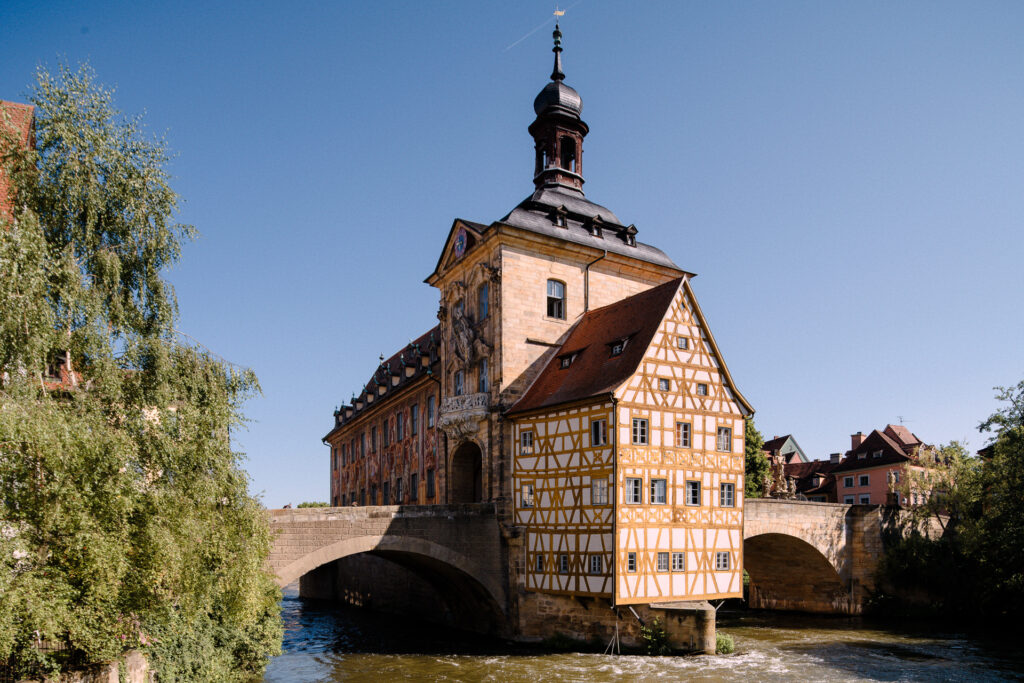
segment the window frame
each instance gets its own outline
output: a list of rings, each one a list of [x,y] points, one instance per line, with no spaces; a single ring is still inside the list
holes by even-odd
[[[436,403],[435,394],[430,394],[427,399],[427,427],[432,429],[435,425],[436,415]]]
[[[667,392],[671,391],[671,381],[666,378],[658,378],[658,390],[661,391]]]
[[[685,572],[685,552],[673,551],[671,561],[671,571],[676,572]]]
[[[453,396],[460,396],[465,394],[465,373],[463,369],[458,369],[453,374]]]
[[[534,572],[537,573],[544,573],[545,569],[544,566],[545,562],[545,558],[543,553],[538,553],[535,555]]]
[[[637,552],[627,552],[626,565],[626,573],[637,573]]]
[[[477,289],[477,312],[478,322],[487,319],[489,315],[489,283],[483,282]]]
[[[716,551],[715,556],[715,571],[729,571],[731,568],[731,557],[729,551]]]
[[[658,551],[656,555],[656,572],[670,572],[670,561],[669,559],[670,553],[666,551]]]
[[[588,573],[592,575],[599,575],[603,573],[603,557],[599,554],[592,554],[589,556],[588,567]]]
[[[567,286],[565,282],[555,279],[548,279],[546,287],[546,317],[558,320],[566,320],[567,314]],[[557,293],[558,287],[561,290],[560,295]],[[556,292],[553,292],[553,285]]]
[[[688,506],[699,507],[702,503],[702,488],[700,480],[686,480],[685,485],[685,505]]]
[[[651,505],[668,505],[668,493],[667,478],[650,478],[649,492]],[[660,492],[657,490],[660,483]]]
[[[732,427],[724,426],[718,426],[716,436],[716,450],[719,452],[733,453],[732,434]],[[724,436],[724,441],[727,445],[723,448],[723,438]]]
[[[676,448],[692,448],[692,423],[687,421],[676,421]]]
[[[597,506],[598,505],[604,506],[609,504],[608,493],[609,488],[607,479],[591,478],[591,505]]]
[[[625,477],[624,486],[624,503],[630,505],[643,505],[643,479],[639,477]]]
[[[697,383],[696,388],[696,395],[698,396],[705,397],[709,395],[708,384],[706,383]]]
[[[720,498],[719,503],[720,507],[735,507],[735,483],[731,482],[720,482]]]
[[[647,418],[633,417],[632,422],[631,444],[635,445],[649,445],[649,422]]]
[[[871,504],[870,499],[870,493],[865,494],[860,494],[858,497],[858,504],[866,505]]]
[[[567,553],[560,553],[558,557],[558,574],[569,574],[569,561]]]
[[[531,483],[523,483],[520,488],[520,507],[526,509],[531,509],[535,507],[535,485]]]
[[[677,349],[682,350],[689,350],[689,339],[684,336],[677,336]]]
[[[857,482],[858,487],[870,486],[870,474],[859,474],[858,477],[858,484]]]
[[[487,358],[482,358],[478,364],[478,393],[485,393],[489,391],[489,364]]]
[[[606,446],[608,442],[608,438],[607,419],[593,419],[591,422],[591,447]],[[594,439],[596,434],[599,439]]]
[[[532,455],[534,447],[534,434],[532,429],[528,430],[520,430],[520,455]]]

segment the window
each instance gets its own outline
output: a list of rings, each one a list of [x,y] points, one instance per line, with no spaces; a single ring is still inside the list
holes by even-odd
[[[430,395],[427,400],[427,426],[432,429],[435,425],[435,397],[432,395]]]
[[[857,457],[859,459],[866,459],[867,455],[866,451],[863,451],[859,453],[858,452]]]
[[[667,483],[665,479],[651,479],[650,492],[650,504],[666,504],[666,499]]]
[[[683,350],[688,350],[689,346],[689,342],[688,338],[679,336],[681,337],[677,337],[677,348]]]
[[[419,404],[415,404],[410,407],[410,430],[412,435],[418,434],[419,428]]]
[[[862,504],[870,504],[870,494],[862,494],[859,498],[859,503]]]
[[[485,358],[479,362],[478,371],[478,393],[486,393],[489,389],[488,364],[488,360]]]
[[[556,280],[547,280],[547,313],[548,317],[559,319],[565,319],[565,306],[566,300],[565,284]]]
[[[858,478],[858,486],[868,486],[870,481],[869,474],[861,474]]]
[[[626,340],[620,340],[622,341],[617,341],[612,344],[611,345],[610,355],[614,357],[620,355],[624,349],[626,344]]]
[[[570,354],[560,358],[560,368],[563,369],[569,368],[574,357]]]
[[[697,386],[697,392],[696,392],[698,396],[708,396],[708,385],[705,383],[698,383]]]
[[[390,493],[390,482],[385,481],[382,486],[382,504],[387,505],[391,504]]]
[[[365,458],[366,452],[366,435],[364,431],[360,436],[360,451],[361,457]]]
[[[453,392],[455,396],[461,396],[464,392],[464,370],[457,370],[454,374],[453,380],[454,386]]]
[[[672,571],[685,571],[685,556],[683,552],[672,552]]]
[[[851,495],[846,495],[848,496],[844,496],[844,504],[854,504],[855,501],[855,497]]]
[[[435,478],[433,469],[428,469],[426,473],[426,488],[427,486],[426,495],[429,498],[433,498],[435,495]]]
[[[395,414],[396,440],[401,442],[404,438],[404,417],[400,411]]]
[[[370,488],[370,504],[376,506],[374,505],[378,505],[377,486],[376,484],[372,484]]]
[[[658,384],[659,391],[670,391],[670,379],[660,378],[659,377]]]
[[[569,566],[567,554],[559,554],[559,573],[568,573]]]
[[[872,454],[873,459],[874,458],[881,458],[883,454],[883,450],[875,450]]]
[[[717,432],[717,450],[721,452],[731,452],[732,448],[732,429],[729,427],[718,427]]]
[[[591,505],[608,505],[608,481],[603,479],[595,479],[591,481]]]
[[[730,567],[730,557],[728,552],[716,552],[715,569],[718,571],[728,570]]]
[[[534,484],[523,484],[521,492],[521,507],[526,508],[530,508],[534,506]]]
[[[414,502],[418,500],[418,474],[413,472],[410,476],[410,501]]]
[[[648,420],[641,418],[634,418],[632,421],[632,444],[646,445],[648,442]]]
[[[686,481],[686,498],[685,505],[698,506],[701,504],[701,485],[699,481]]]
[[[533,432],[530,430],[523,430],[520,435],[520,450],[521,454],[532,454],[533,450]]]
[[[372,425],[371,429],[370,444],[370,453],[376,452],[377,448],[377,427]]]
[[[389,445],[390,439],[390,428],[391,424],[389,419],[385,418],[383,423],[382,434],[382,445],[385,449]]]
[[[637,571],[636,552],[628,552],[627,555],[627,572],[634,573]]]
[[[691,423],[687,422],[676,422],[676,446],[680,448],[691,448]]]
[[[845,488],[850,488],[854,486],[854,476],[845,476],[843,480],[843,484]]]
[[[625,478],[625,502],[628,504],[638,504],[642,503],[642,479],[638,478]]]
[[[544,557],[541,553],[535,556],[535,572],[544,572]]]
[[[602,419],[603,420],[593,420],[591,423],[591,446],[602,446],[607,444],[607,421]]]
[[[561,155],[560,167],[574,173],[577,171],[576,166],[576,147],[573,139],[566,137],[562,137],[559,144]]]
[[[900,481],[900,472],[898,471],[893,471],[891,472],[892,476],[892,482],[898,484]]]
[[[720,507],[734,507],[735,501],[735,484],[731,483],[720,483]]]
[[[365,488],[361,488],[359,495],[359,504],[364,507],[366,503],[366,492]]]
[[[601,574],[602,572],[603,564],[601,555],[590,555],[589,560],[589,574]]]
[[[669,572],[669,552],[658,552],[656,558],[656,570],[659,572]]]
[[[481,321],[487,318],[489,313],[489,287],[487,283],[483,283],[477,290],[477,299],[478,321]]]
[[[395,497],[395,503],[400,505],[403,501],[403,480],[400,478],[396,480],[394,493]]]

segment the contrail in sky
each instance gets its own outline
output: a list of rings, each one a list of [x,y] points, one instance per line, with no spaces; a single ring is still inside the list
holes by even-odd
[[[503,51],[507,51],[520,43],[551,22],[551,19],[549,18],[523,36],[506,47]],[[583,0],[578,0],[565,10],[557,10],[563,13],[583,2]]]

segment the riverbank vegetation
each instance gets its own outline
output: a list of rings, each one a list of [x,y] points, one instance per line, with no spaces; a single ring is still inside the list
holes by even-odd
[[[259,388],[255,376],[189,341],[175,330],[177,302],[163,271],[179,259],[182,244],[194,236],[193,228],[175,221],[177,196],[168,184],[166,147],[144,135],[139,120],[125,119],[113,106],[113,92],[98,85],[91,70],[61,68],[55,75],[41,69],[31,99],[35,108],[34,148],[25,149],[0,111],[0,152],[13,190],[10,214],[0,217],[0,667],[17,677],[55,671],[70,661],[88,663],[111,659],[131,648],[146,649],[162,681],[244,680],[257,675],[280,646],[279,592],[263,566],[271,545],[262,505],[249,495],[239,455],[231,450],[230,433],[243,424],[242,403]]]
[[[979,430],[992,436],[991,443],[982,450],[980,457],[972,457],[957,443],[939,448],[932,456],[926,474],[908,478],[903,484],[903,496],[927,489],[932,494],[901,524],[894,523],[886,535],[886,552],[878,569],[878,591],[872,603],[877,613],[917,616],[941,615],[973,620],[1015,620],[1024,606],[1024,380],[1014,387],[997,388],[1003,407],[979,425]]]

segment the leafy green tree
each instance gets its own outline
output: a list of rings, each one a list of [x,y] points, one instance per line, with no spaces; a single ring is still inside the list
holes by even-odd
[[[752,416],[745,421],[745,498],[756,498],[765,496],[765,480],[769,473],[769,463],[766,455],[763,451],[764,439],[755,426]]]
[[[0,662],[9,661],[16,674],[58,670],[69,654],[94,662],[115,657],[131,646],[148,648],[163,681],[245,680],[260,672],[280,646],[279,593],[265,567],[271,539],[263,509],[248,493],[248,480],[230,443],[230,432],[243,424],[242,403],[259,388],[255,376],[178,340],[176,298],[162,273],[178,259],[182,244],[195,230],[174,220],[178,197],[168,185],[166,146],[143,135],[140,120],[125,120],[113,107],[113,93],[97,84],[91,70],[62,67],[55,75],[41,69],[31,100],[37,109],[35,149],[19,149],[5,131],[0,152],[15,189],[14,216],[0,219]],[[42,640],[65,645],[63,654],[38,647]]]

